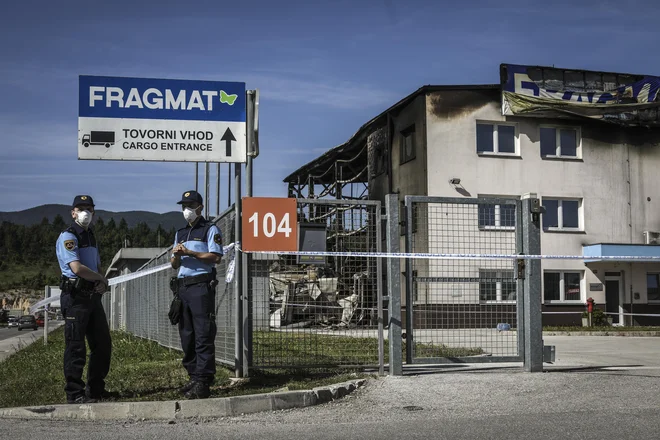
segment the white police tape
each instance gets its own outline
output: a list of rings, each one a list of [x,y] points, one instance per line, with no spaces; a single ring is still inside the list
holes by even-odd
[[[635,262],[660,262],[660,256],[596,256],[574,255],[546,255],[463,253],[415,253],[401,252],[397,253],[346,251],[342,252],[326,251],[245,251],[241,249],[239,241],[223,247],[223,252],[228,262],[225,279],[228,284],[233,280],[235,268],[235,257],[237,252],[242,252],[248,254],[257,254],[301,256],[319,256],[340,257],[373,258],[434,259],[453,259],[486,260],[500,259],[511,260],[577,260]],[[109,279],[109,287],[165,270],[171,267],[170,262],[162,265]],[[33,313],[46,305],[59,299],[59,295],[55,295],[36,303],[29,311]]]
[[[152,268],[140,270],[132,273],[111,278],[108,281],[108,287],[113,286],[146,276],[171,268],[171,263],[168,262]],[[223,247],[223,253],[229,261],[225,281],[228,283],[232,281],[234,273],[235,243],[231,243]],[[49,297],[38,302],[31,307],[30,308],[30,314],[33,314],[43,308],[47,305],[60,299],[60,293],[56,293]]]
[[[140,270],[136,272],[128,274],[115,277],[109,279],[108,286],[112,286],[126,282],[135,279],[139,278],[162,271],[171,268],[171,263],[167,263],[148,269]]]
[[[108,285],[111,286],[119,284],[139,278],[171,268],[170,262],[152,268],[140,270],[132,273],[111,278],[110,277]],[[233,278],[233,272],[235,253],[234,251],[235,243],[231,243],[223,247],[223,253],[225,258],[229,260],[227,273],[226,282],[230,282]]]
[[[648,262],[655,261],[660,262],[660,256],[595,256],[573,255],[536,255],[514,254],[456,253],[396,253],[374,252],[363,252],[347,251],[343,252],[323,251],[241,251],[248,254],[265,254],[315,256],[348,257],[377,258],[444,259],[492,259],[533,260],[539,259],[560,260],[584,260],[599,261],[603,260],[614,261],[629,261]]]

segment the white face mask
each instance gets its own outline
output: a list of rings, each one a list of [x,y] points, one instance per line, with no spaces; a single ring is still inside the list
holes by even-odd
[[[76,221],[80,226],[85,227],[89,226],[92,220],[93,214],[88,211],[79,211],[78,213],[77,211]]]
[[[198,218],[198,214],[197,214],[195,209],[188,208],[184,208],[183,215],[185,219],[188,223],[192,223]]]

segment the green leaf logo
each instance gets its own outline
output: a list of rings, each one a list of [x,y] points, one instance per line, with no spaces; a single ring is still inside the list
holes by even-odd
[[[220,101],[221,103],[225,103],[231,106],[233,105],[238,95],[236,94],[228,95],[225,91],[221,90],[220,91]]]

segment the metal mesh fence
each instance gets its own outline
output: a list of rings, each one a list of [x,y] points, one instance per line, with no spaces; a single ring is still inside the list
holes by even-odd
[[[413,339],[412,356],[415,360],[435,358],[453,358],[471,356],[488,356],[493,360],[502,357],[518,356],[518,341],[514,330],[517,326],[517,305],[518,285],[515,260],[498,259],[444,259],[412,259],[407,261],[407,271],[412,273],[407,282],[408,289],[406,309],[407,327]],[[415,253],[474,254],[517,254],[517,233],[519,201],[515,199],[445,199],[422,197],[409,197],[406,202],[407,210],[407,240],[409,251]]]
[[[250,366],[256,368],[355,366],[378,366],[382,358],[387,364],[389,356],[383,344],[383,269],[386,259],[374,256],[292,255],[255,253],[246,255],[246,274],[235,273],[247,283],[249,321],[245,324]],[[405,258],[404,324],[408,332],[403,348],[413,362],[452,358],[503,360],[519,357],[518,312],[522,287],[516,276],[516,261],[511,259],[494,259],[481,256],[472,258]],[[517,254],[520,248],[520,201],[516,199],[455,199],[407,196],[404,228],[399,232],[405,235],[406,251],[414,253],[491,254]],[[382,253],[381,206],[379,201],[297,199],[300,250]],[[168,269],[120,284],[103,301],[113,328],[121,327],[138,336],[154,340],[164,346],[180,349],[178,328],[170,325],[167,314],[172,296],[168,280],[176,271]],[[237,320],[235,283],[225,281],[229,257],[225,256],[217,268],[219,284],[216,290],[216,314],[217,318],[216,359],[234,368]],[[235,211],[233,207],[223,213],[217,222],[227,244],[235,234]],[[168,251],[147,263],[142,270],[169,263],[171,246]]]
[[[252,301],[253,354],[252,363],[254,367],[321,366],[346,365],[378,365],[379,357],[378,305],[382,303],[381,262],[372,257],[288,256],[272,254],[252,254],[249,258],[249,285]],[[342,201],[315,199],[298,199],[298,218],[302,243],[301,250],[320,250],[346,252],[377,252],[381,251],[380,201]],[[316,247],[305,249],[310,244]]]
[[[169,287],[169,279],[178,272],[170,268],[116,285],[110,295],[104,296],[104,306],[112,328],[123,328],[137,336],[153,340],[166,347],[181,349],[178,330],[178,326],[172,326],[167,316],[172,298],[172,293]],[[234,303],[235,299],[234,284],[225,282],[227,268],[230,258],[226,255],[216,267],[219,284],[216,288],[216,315],[217,333],[215,343],[217,361],[234,367],[235,362],[235,320]],[[221,214],[214,222],[220,230],[226,243],[233,242],[235,227],[235,210],[233,205]],[[165,264],[169,264],[172,246],[167,251],[146,263],[140,270],[149,269]]]

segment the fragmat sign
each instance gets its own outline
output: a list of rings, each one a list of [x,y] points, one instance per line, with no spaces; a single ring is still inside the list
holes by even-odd
[[[79,116],[78,159],[195,162],[222,162],[243,163],[247,161],[246,137],[246,83],[207,81],[92,76],[80,75],[79,80]]]

